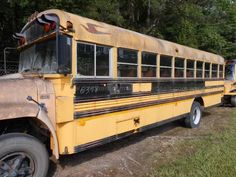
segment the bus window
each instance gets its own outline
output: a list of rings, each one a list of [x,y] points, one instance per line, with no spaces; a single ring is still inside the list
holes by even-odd
[[[187,64],[186,77],[191,78],[195,77],[194,76],[194,61],[192,60],[187,60]]]
[[[184,77],[184,59],[182,58],[175,58],[175,77],[180,78]]]
[[[205,63],[205,78],[210,78],[210,63]]]
[[[219,77],[222,78],[223,78],[223,65],[219,65]]]
[[[110,59],[110,48],[105,46],[101,46],[93,44],[89,44],[79,43],[77,45],[77,73],[81,76],[91,76],[95,77],[96,76],[107,77],[111,74],[109,74]],[[96,73],[95,71],[96,69]]]
[[[109,58],[110,48],[105,46],[98,46],[97,44],[96,49],[96,76],[109,76],[109,60],[110,62]]]
[[[94,68],[94,50],[95,46],[94,45],[78,43],[77,46],[77,73],[82,76],[93,76],[95,75]]]
[[[217,78],[218,70],[218,65],[216,64],[212,64],[212,78]]]
[[[172,57],[170,56],[161,55],[160,58],[160,77],[171,77],[172,73]]]
[[[156,77],[156,57],[157,55],[152,53],[144,52],[142,52],[142,77]]]
[[[197,61],[197,66],[196,77],[198,78],[202,78],[203,74],[203,62]]]
[[[120,48],[118,50],[118,77],[137,77],[137,71],[138,63],[137,65],[138,57],[138,52],[133,50],[128,49],[124,49]]]

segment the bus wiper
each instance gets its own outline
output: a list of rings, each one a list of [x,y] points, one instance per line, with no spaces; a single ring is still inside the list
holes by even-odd
[[[41,70],[41,68],[33,68],[32,70],[37,72]]]

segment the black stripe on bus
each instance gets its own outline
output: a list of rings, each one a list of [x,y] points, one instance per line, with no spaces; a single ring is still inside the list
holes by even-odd
[[[236,89],[234,89],[229,92],[231,93],[236,92]]]
[[[85,99],[75,98],[74,101],[75,104],[80,103],[92,102],[97,101],[101,101],[110,100],[126,98],[131,98],[145,96],[150,96],[159,94],[174,93],[179,93],[189,91],[194,91],[192,90],[175,90],[171,91],[164,91],[157,93],[152,93],[151,91],[143,92],[133,93],[129,95],[121,95],[114,97],[116,96],[112,97],[113,96],[101,97],[89,98]],[[203,89],[223,88],[225,86],[223,85],[217,85],[215,86],[208,86]]]
[[[77,119],[91,116],[95,116],[110,113],[116,112],[129,110],[139,108],[156,105],[167,103],[184,100],[199,97],[223,93],[223,89],[222,91],[218,91],[207,93],[192,95],[188,96],[184,96],[175,98],[164,99],[162,100],[150,101],[142,103],[136,103],[128,105],[111,107],[109,108],[100,109],[92,110],[76,112],[75,111],[74,118]]]
[[[124,138],[133,134],[134,134],[135,130],[131,130],[133,131],[130,131],[120,134],[112,136],[102,139],[88,143],[81,145],[75,147],[74,149],[75,153],[84,151],[91,148],[102,145],[112,142],[119,139]]]
[[[98,101],[110,99],[115,99],[132,97],[152,95],[158,94],[169,93],[188,91],[204,89],[211,88],[215,88],[223,86],[224,85],[213,86],[209,87],[205,87],[205,82],[202,80],[159,80],[151,81],[153,80],[148,80],[151,85],[151,90],[146,92],[142,92],[134,93],[133,88],[134,80],[126,80],[123,82],[124,80],[119,80],[113,79],[115,80],[98,80],[100,81],[95,80],[91,81],[92,80],[87,80],[83,82],[79,83],[76,84],[76,91],[74,101],[74,103],[79,103],[93,101]]]

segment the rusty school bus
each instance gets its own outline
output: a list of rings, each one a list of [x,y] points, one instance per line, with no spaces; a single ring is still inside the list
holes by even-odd
[[[220,56],[181,45],[141,34],[58,10],[48,10],[31,16],[28,23],[24,26],[21,32],[14,35],[19,41],[18,49],[20,53],[19,68],[19,74],[0,76],[0,175],[10,176],[14,174],[19,175],[46,176],[48,167],[48,156],[52,156],[58,159],[59,155],[72,154],[148,129],[173,120],[184,119],[186,126],[192,128],[199,127],[203,109],[220,103],[224,93],[224,59]]]

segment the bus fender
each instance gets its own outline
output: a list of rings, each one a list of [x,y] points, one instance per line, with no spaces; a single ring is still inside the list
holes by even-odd
[[[53,138],[53,154],[57,160],[58,158],[59,160],[59,148],[58,141],[55,129],[51,121],[50,122],[50,118],[48,117],[46,112],[41,108],[39,110],[38,116],[37,114],[37,118],[45,124],[48,128]]]

